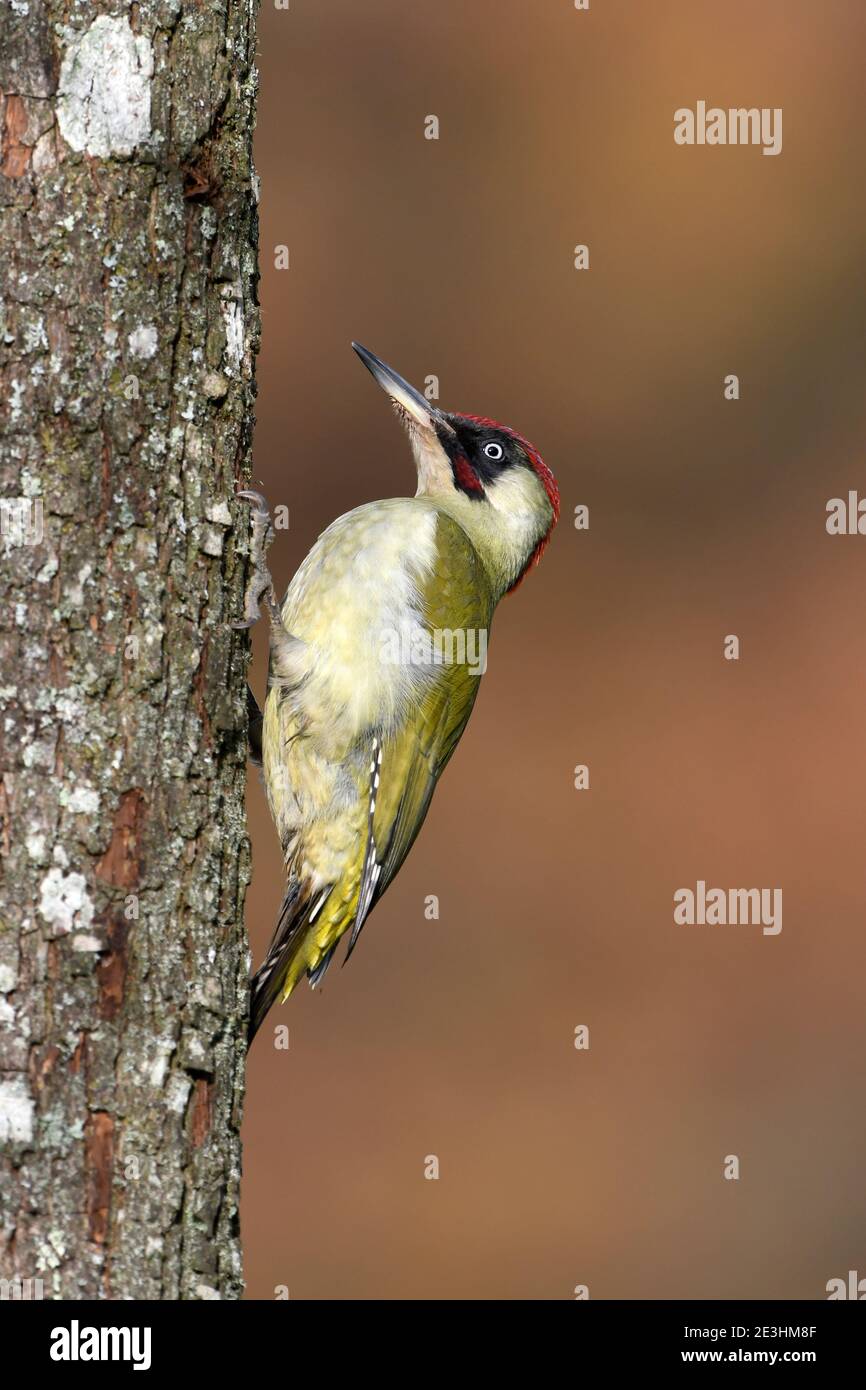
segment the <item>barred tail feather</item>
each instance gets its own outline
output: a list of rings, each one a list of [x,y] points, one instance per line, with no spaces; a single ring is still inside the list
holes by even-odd
[[[292,879],[285,895],[275,931],[265,960],[251,981],[250,1015],[248,1037],[248,1046],[252,1042],[271,1007],[284,991],[287,982],[293,974],[293,967],[306,942],[308,928],[315,920],[329,893],[330,887],[314,900],[302,892],[301,885]],[[314,970],[308,971],[312,984],[317,984],[324,974],[330,959],[330,951]]]

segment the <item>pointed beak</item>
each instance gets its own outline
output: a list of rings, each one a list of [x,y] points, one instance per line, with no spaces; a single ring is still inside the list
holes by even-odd
[[[435,434],[436,423],[443,423],[442,413],[434,407],[413,387],[401,376],[374,354],[357,342],[352,342],[353,348],[381,388],[386,392],[398,414],[410,430],[412,425]]]
[[[407,431],[418,475],[417,495],[447,493],[453,490],[452,471],[448,453],[443,445],[443,437],[457,438],[454,428],[445,415],[428,401],[395,371],[356,341],[352,346],[380,386],[386,393]]]

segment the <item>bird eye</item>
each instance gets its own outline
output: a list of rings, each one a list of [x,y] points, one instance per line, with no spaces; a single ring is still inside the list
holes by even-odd
[[[502,446],[497,443],[491,442],[484,445],[483,450],[484,454],[491,460],[497,461],[502,459],[504,452]]]

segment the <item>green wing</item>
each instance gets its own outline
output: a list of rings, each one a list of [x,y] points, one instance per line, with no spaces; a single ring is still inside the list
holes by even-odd
[[[441,648],[443,659],[423,698],[398,731],[375,745],[371,770],[371,808],[369,833],[358,902],[358,907],[347,954],[348,959],[369,913],[399,869],[420,830],[437,783],[462,734],[474,704],[481,678],[473,658],[484,651],[494,606],[490,586],[473,545],[456,522],[440,512],[437,527],[437,561],[422,595],[423,621],[432,634],[444,634]]]

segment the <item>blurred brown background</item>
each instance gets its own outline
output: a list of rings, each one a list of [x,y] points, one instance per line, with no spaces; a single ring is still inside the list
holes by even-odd
[[[290,11],[261,10],[261,113],[255,154],[262,182],[263,347],[256,442],[257,476],[292,516],[270,554],[281,590],[323,526],[362,501],[415,491],[410,453],[384,399],[348,347],[356,336],[416,383],[438,374],[443,407],[494,415],[532,438],[561,481],[564,516],[541,568],[499,610],[477,710],[407,864],[371,919],[351,964],[270,1017],[290,1025],[291,1051],[273,1052],[266,1025],[251,1055],[245,1129],[244,1225],[249,1296],[270,1299],[281,1284],[297,1299],[569,1298],[582,1282],[594,1298],[824,1298],[827,1279],[866,1269],[865,1094],[866,538],[826,535],[826,500],[865,486],[865,9],[845,1],[597,0],[582,14],[568,0],[292,1]],[[674,926],[672,893],[701,879],[719,887],[782,887],[785,927],[775,938],[752,926]],[[674,145],[673,111],[707,105],[783,107],[783,152]],[[256,963],[262,958],[283,890],[279,849],[256,777],[248,796],[255,862],[247,913]],[[255,633],[254,683],[264,693],[264,627]],[[573,246],[589,243],[591,270],[573,270]],[[722,659],[725,634],[741,637],[740,662]],[[740,375],[741,401],[723,400],[723,377]],[[722,1179],[725,1154],[740,1156],[740,1182]],[[591,790],[573,790],[575,764],[590,765]],[[440,117],[439,142],[422,138],[425,115]],[[590,531],[572,527],[576,504],[590,506]],[[426,1154],[439,1155],[440,1181],[423,1179]],[[589,1052],[572,1047],[577,1024],[591,1028]],[[424,920],[427,894],[440,895],[440,920]],[[289,245],[291,269],[273,269],[277,244]]]

